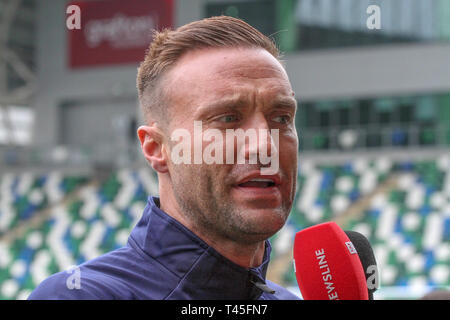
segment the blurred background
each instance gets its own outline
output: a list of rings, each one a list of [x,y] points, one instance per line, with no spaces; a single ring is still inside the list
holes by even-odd
[[[141,156],[135,128],[143,121],[139,112],[135,82],[137,68],[151,39],[149,29],[179,26],[205,17],[223,14],[241,18],[275,40],[283,53],[287,71],[299,102],[296,122],[300,140],[298,187],[295,202],[287,225],[272,238],[273,252],[268,278],[298,292],[292,261],[292,244],[296,231],[326,221],[336,221],[343,229],[361,232],[369,239],[374,249],[380,273],[380,288],[375,295],[375,299],[418,299],[432,290],[450,286],[450,0],[438,0],[117,0],[79,1],[72,3],[61,0],[0,0],[0,299],[25,299],[40,282],[50,275],[124,245],[131,229],[140,217],[148,196],[158,194],[157,178]],[[74,11],[67,12],[70,4],[77,4],[81,10],[81,28],[76,30]],[[379,7],[379,22],[375,11],[367,10],[371,4]]]

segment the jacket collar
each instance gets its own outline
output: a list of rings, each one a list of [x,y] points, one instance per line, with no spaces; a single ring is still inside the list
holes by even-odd
[[[156,260],[170,272],[181,280],[167,298],[176,299],[257,299],[264,291],[268,292],[271,289],[264,285],[271,249],[270,243],[266,240],[265,251],[262,264],[255,268],[244,268],[234,263],[220,254],[179,222],[160,209],[158,197],[149,197],[148,202],[142,217],[133,230],[130,237],[145,254]]]

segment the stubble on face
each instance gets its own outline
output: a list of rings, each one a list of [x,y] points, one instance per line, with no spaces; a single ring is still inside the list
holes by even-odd
[[[249,243],[258,242],[267,239],[277,231],[285,222],[289,214],[293,199],[282,203],[281,207],[272,210],[271,220],[267,219],[263,221],[257,217],[250,217],[244,208],[235,204],[231,194],[233,185],[227,182],[227,178],[217,175],[218,169],[213,165],[177,165],[175,179],[173,179],[173,191],[178,203],[182,210],[189,218],[195,228],[214,235],[219,235],[223,238],[236,242]],[[249,167],[245,165],[227,165],[234,174],[227,177],[238,176],[248,171]],[[256,200],[252,204],[255,208],[266,209],[263,204]],[[224,165],[220,165],[222,171]],[[295,191],[295,179],[293,187]]]

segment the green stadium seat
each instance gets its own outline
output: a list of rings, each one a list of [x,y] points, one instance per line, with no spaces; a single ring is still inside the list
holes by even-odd
[[[359,157],[345,164],[318,165],[311,161],[300,161],[297,192],[288,223],[272,240],[274,258],[285,255],[291,248],[296,231],[326,221],[341,219],[343,228],[360,232],[368,238],[373,246],[381,274],[381,286],[399,286],[450,285],[450,156],[440,156],[436,160],[397,162],[385,157],[371,159]],[[31,207],[38,211],[47,208],[52,208],[48,215],[36,225],[27,226],[22,236],[9,243],[0,243],[0,299],[25,299],[38,283],[50,275],[126,244],[130,231],[141,217],[148,195],[155,195],[159,192],[156,176],[148,167],[134,170],[126,169],[114,171],[100,184],[88,184],[88,177],[66,176],[56,172],[40,176],[25,173],[16,175],[7,173],[0,178],[0,234],[15,228],[28,220],[20,217]],[[347,210],[364,197],[370,200],[361,214],[348,216]],[[291,263],[282,275],[286,286],[297,286]],[[397,184],[386,191],[373,194],[388,178],[397,177]],[[67,193],[77,191],[68,203],[62,201]]]
[[[450,285],[448,274],[450,270],[450,156],[444,155],[432,160],[395,162],[386,157],[381,157],[370,160],[363,158],[355,159],[350,165],[322,166],[309,163],[300,168],[302,185],[299,189],[290,222],[297,230],[312,225],[342,217],[338,214],[342,209],[352,205],[348,192],[356,188],[361,196],[368,196],[389,177],[397,177],[397,185],[384,192],[372,197],[366,211],[355,217],[349,217],[342,227],[360,232],[366,236],[372,244],[379,264],[382,286],[413,286],[417,287],[435,285],[446,286]]]

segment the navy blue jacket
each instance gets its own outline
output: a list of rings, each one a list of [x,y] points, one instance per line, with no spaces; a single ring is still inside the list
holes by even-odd
[[[55,274],[46,279],[30,294],[29,299],[197,299],[261,299],[265,300],[280,299],[299,299],[294,294],[274,283],[265,280],[271,249],[269,241],[267,241],[263,262],[259,267],[247,269],[237,265],[221,255],[184,226],[159,208],[159,198],[149,197],[148,203],[140,220],[131,232],[127,245],[79,265],[76,273],[64,271]],[[78,277],[79,282],[72,281],[74,276]]]

